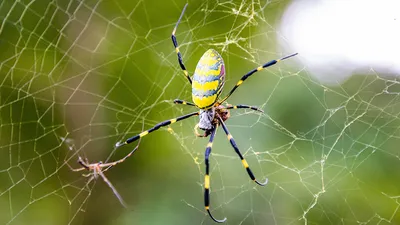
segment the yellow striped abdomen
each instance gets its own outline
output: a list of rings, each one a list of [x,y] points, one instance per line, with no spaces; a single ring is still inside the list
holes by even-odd
[[[197,65],[192,81],[192,98],[195,105],[201,109],[209,108],[215,104],[221,91],[225,81],[225,66],[222,58],[220,54],[216,51],[212,49],[208,49],[203,55],[200,59]]]

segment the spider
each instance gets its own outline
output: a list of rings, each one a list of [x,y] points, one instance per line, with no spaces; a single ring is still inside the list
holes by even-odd
[[[195,134],[200,137],[205,137],[210,136],[205,152],[205,165],[204,196],[205,209],[213,221],[220,223],[225,222],[226,218],[219,220],[214,217],[210,211],[210,190],[209,159],[217,127],[221,126],[225,133],[231,145],[239,157],[250,178],[257,184],[263,186],[267,184],[268,178],[263,182],[259,182],[255,177],[248,164],[241,153],[236,143],[225,124],[225,122],[230,116],[229,109],[249,109],[261,112],[264,112],[257,107],[245,105],[230,105],[224,106],[222,105],[248,77],[255,73],[275,64],[281,61],[297,55],[298,53],[286,56],[280,59],[270,61],[252,70],[246,74],[239,80],[226,97],[221,100],[218,99],[225,83],[225,67],[224,62],[220,54],[216,51],[212,49],[207,50],[200,59],[198,63],[194,74],[192,78],[190,76],[184,65],[175,34],[178,26],[183,16],[187,6],[187,3],[183,9],[181,14],[172,32],[171,38],[177,54],[179,64],[187,80],[192,86],[192,97],[193,103],[178,99],[173,100],[175,104],[182,104],[196,107],[200,110],[172,119],[161,122],[155,125],[155,126],[132,137],[123,142],[119,142],[115,145],[118,148],[133,142],[160,128],[194,116],[199,116],[199,122],[195,127]],[[199,128],[205,132],[199,135],[196,128]]]
[[[123,158],[119,160],[113,162],[107,163],[103,163],[102,161],[95,163],[89,164],[88,159],[84,161],[80,155],[77,162],[83,167],[78,168],[74,168],[72,167],[67,163],[68,166],[72,171],[77,172],[85,170],[89,171],[91,173],[86,174],[82,174],[82,176],[86,177],[90,177],[90,178],[87,183],[88,184],[93,180],[98,178],[100,175],[104,181],[112,190],[114,194],[118,199],[122,206],[126,207],[127,209],[127,206],[123,199],[120,195],[116,189],[103,173],[107,171],[110,169],[110,168],[118,164],[123,162],[134,153],[137,149],[139,145],[139,143],[132,151]]]

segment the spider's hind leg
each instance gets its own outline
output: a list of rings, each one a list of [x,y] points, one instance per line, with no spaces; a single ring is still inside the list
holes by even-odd
[[[219,118],[218,118],[223,129],[231,145],[232,146],[242,162],[242,163],[248,174],[251,179],[252,180],[257,184],[261,186],[263,186],[267,184],[268,183],[268,179],[267,179],[263,182],[258,181],[255,177],[247,162],[244,158],[239,149],[235,141],[229,131],[222,119],[220,116]]]
[[[209,142],[207,145],[205,153],[205,163],[206,169],[204,185],[204,198],[205,208],[212,220],[218,223],[222,223],[226,221],[226,218],[225,218],[221,220],[216,219],[211,213],[210,208],[210,184],[209,165],[209,157],[211,153],[213,143],[215,134],[217,129],[217,127],[216,126],[213,130],[209,131],[211,135],[209,141]]]

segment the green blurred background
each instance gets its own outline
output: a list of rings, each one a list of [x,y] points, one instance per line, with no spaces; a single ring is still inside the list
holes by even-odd
[[[115,150],[114,144],[151,127],[160,121],[194,111],[190,106],[174,106],[171,100],[178,98],[191,101],[191,89],[179,68],[170,35],[186,1],[181,0],[165,1],[88,1],[4,0],[0,5],[0,224],[214,224],[203,210],[204,151],[208,140],[194,137],[193,131],[197,118],[189,119],[171,126],[173,133],[163,129],[145,137],[135,155],[105,174],[128,204],[128,210],[122,207],[108,186],[100,179],[91,183],[78,172],[71,172],[65,162],[75,167],[78,156],[87,157],[90,162],[118,160],[134,148],[134,144]],[[232,104],[258,105],[266,111],[264,115],[244,110],[231,111],[228,127],[259,180],[269,178],[268,186],[260,187],[251,182],[223,132],[219,130],[213,148],[211,163],[211,208],[216,218],[228,217],[228,224],[400,224],[398,212],[399,180],[399,95],[400,83],[392,78],[357,74],[339,86],[327,86],[313,79],[302,64],[296,67],[294,58],[254,75],[227,101]],[[291,53],[282,51],[277,44],[280,37],[276,29],[288,1],[191,1],[176,34],[187,69],[192,74],[200,56],[209,48],[214,48],[224,56],[227,74],[226,89],[230,89],[242,75],[262,63]]]

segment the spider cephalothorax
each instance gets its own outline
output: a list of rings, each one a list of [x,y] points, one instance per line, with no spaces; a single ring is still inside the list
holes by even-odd
[[[245,105],[232,105],[224,106],[222,105],[248,77],[264,68],[274,65],[280,61],[297,55],[297,53],[275,60],[270,61],[252,70],[243,76],[223,99],[219,100],[225,81],[225,65],[221,55],[216,50],[210,49],[205,52],[197,64],[195,72],[192,78],[189,75],[183,62],[182,58],[175,35],[176,30],[181,20],[187,5],[186,4],[176,24],[171,36],[178,58],[179,64],[186,78],[192,87],[192,103],[177,99],[173,102],[176,104],[182,104],[197,107],[199,111],[161,122],[155,125],[155,126],[132,137],[123,142],[119,142],[115,145],[119,147],[133,142],[160,128],[188,118],[194,116],[199,116],[199,122],[195,127],[195,132],[197,136],[204,137],[210,136],[205,153],[205,164],[206,170],[204,184],[204,198],[205,208],[211,218],[216,222],[223,222],[227,219],[218,220],[213,217],[210,211],[209,206],[210,201],[209,196],[210,181],[209,170],[209,156],[210,156],[215,134],[218,127],[222,127],[231,145],[239,157],[250,178],[259,185],[265,185],[268,180],[261,183],[256,179],[247,162],[244,158],[224,122],[230,117],[229,109],[236,109],[241,108],[262,111],[256,107]],[[197,128],[204,130],[204,134],[198,134]]]
[[[215,117],[215,109],[213,106],[213,108],[205,110],[200,110],[199,116],[199,120],[198,127],[203,130],[206,131],[214,129],[215,125],[216,124],[214,119]]]

